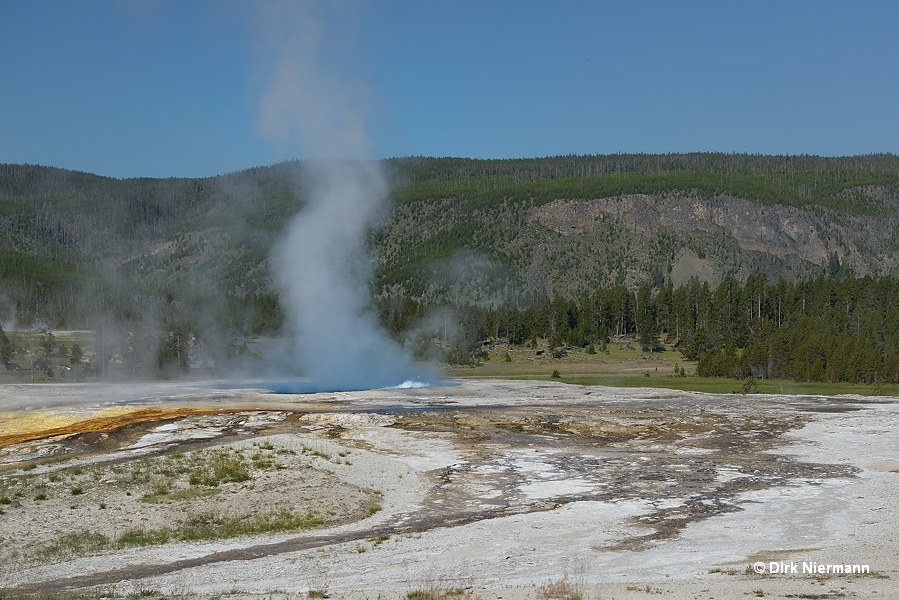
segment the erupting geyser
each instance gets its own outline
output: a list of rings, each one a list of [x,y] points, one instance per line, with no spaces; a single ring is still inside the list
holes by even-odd
[[[264,39],[273,52],[270,83],[263,97],[261,128],[266,138],[291,151],[296,146],[305,156],[323,157],[304,161],[299,186],[309,202],[287,226],[284,236],[275,247],[272,262],[281,292],[282,305],[286,313],[287,344],[272,358],[274,370],[270,375],[283,382],[267,386],[279,391],[353,390],[401,385],[404,381],[420,379],[421,370],[414,367],[407,353],[382,329],[371,307],[369,285],[371,270],[365,249],[365,237],[387,194],[387,184],[379,162],[368,159],[370,145],[360,113],[359,88],[339,82],[321,68],[317,56],[325,27],[317,17],[315,4],[289,2],[263,4]]]
[[[310,381],[311,387],[324,390],[353,390],[397,385],[420,376],[404,349],[386,334],[371,309],[367,283],[370,271],[364,245],[365,234],[386,193],[386,185],[378,164],[372,161],[315,161],[305,165],[305,176],[312,184],[311,202],[288,225],[285,236],[276,247],[273,263],[282,291],[282,303],[287,312],[287,327],[290,341],[283,357],[289,363],[281,366],[287,374],[295,372],[295,364]]]

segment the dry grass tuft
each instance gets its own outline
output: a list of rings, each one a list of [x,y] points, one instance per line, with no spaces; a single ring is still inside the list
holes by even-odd
[[[537,600],[583,600],[583,593],[565,577],[555,581],[550,581],[539,586],[537,592]]]

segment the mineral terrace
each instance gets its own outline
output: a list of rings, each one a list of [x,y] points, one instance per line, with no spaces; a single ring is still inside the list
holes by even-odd
[[[11,594],[43,593],[244,598],[261,597],[404,598],[420,590],[468,598],[636,598],[648,593],[670,598],[785,597],[795,598],[890,597],[899,566],[899,453],[899,406],[893,398],[708,395],[656,390],[577,387],[560,383],[466,380],[453,386],[291,396],[210,384],[46,385],[5,386],[0,392],[0,585]],[[865,573],[839,573],[852,565],[868,567]]]

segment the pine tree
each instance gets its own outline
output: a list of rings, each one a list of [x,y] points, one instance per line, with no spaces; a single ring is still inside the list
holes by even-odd
[[[13,354],[13,345],[9,338],[3,329],[2,325],[0,325],[0,362],[3,362],[4,367],[8,366]]]

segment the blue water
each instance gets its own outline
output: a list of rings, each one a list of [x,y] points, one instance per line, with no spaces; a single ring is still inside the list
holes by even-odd
[[[457,385],[453,382],[448,380],[423,381],[416,379],[409,379],[396,385],[373,388],[369,386],[341,385],[330,385],[311,380],[297,379],[268,379],[264,380],[235,380],[216,382],[209,385],[216,389],[263,389],[279,394],[308,394],[324,392],[343,392],[360,391],[372,389],[408,389]]]

